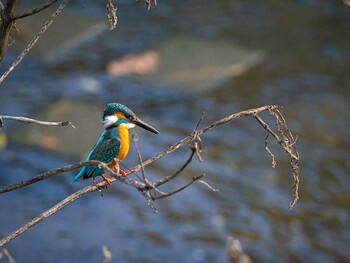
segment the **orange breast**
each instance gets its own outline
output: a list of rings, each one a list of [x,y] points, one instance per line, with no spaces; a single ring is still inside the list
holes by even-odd
[[[118,159],[121,161],[123,161],[127,155],[129,151],[130,142],[128,129],[123,125],[119,125],[118,130],[121,143],[119,152],[117,156],[117,160]]]

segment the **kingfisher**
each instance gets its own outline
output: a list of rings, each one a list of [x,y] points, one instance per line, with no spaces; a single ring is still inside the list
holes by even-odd
[[[102,119],[102,124],[105,130],[102,133],[97,142],[92,149],[86,159],[87,160],[97,160],[109,164],[109,168],[118,170],[121,175],[125,177],[126,173],[119,169],[119,162],[122,162],[128,154],[130,145],[129,132],[128,130],[136,125],[156,134],[160,134],[155,128],[138,118],[133,111],[132,111],[127,107],[119,103],[108,103],[104,109]],[[106,183],[110,186],[110,180],[104,176],[104,170],[96,166],[84,166],[76,176],[72,179],[70,183],[80,180],[94,177],[101,176]]]

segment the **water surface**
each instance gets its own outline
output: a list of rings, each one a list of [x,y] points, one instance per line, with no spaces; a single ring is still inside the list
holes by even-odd
[[[79,1],[69,4],[57,26],[65,20],[73,23],[78,16],[97,29],[82,41],[56,56],[54,45],[46,42],[50,59],[41,52],[32,52],[1,86],[0,108],[1,114],[24,115],[50,120],[71,120],[77,128],[48,128],[8,122],[3,130],[10,142],[0,155],[2,171],[0,182],[2,186],[17,182],[46,171],[84,159],[102,131],[99,120],[104,104],[111,101],[118,101],[127,104],[141,117],[161,131],[159,137],[138,129],[140,148],[145,159],[161,151],[192,131],[201,115],[205,111],[204,125],[234,112],[267,104],[277,104],[281,106],[290,127],[298,137],[301,170],[300,201],[294,209],[288,209],[293,181],[287,157],[271,140],[271,148],[277,156],[277,168],[271,168],[270,158],[264,149],[265,133],[253,118],[242,119],[209,132],[203,138],[203,163],[195,160],[183,175],[164,190],[169,191],[188,182],[192,177],[204,173],[206,181],[221,191],[219,195],[201,184],[196,184],[176,196],[156,202],[157,214],[139,193],[127,186],[116,184],[102,193],[93,193],[75,202],[5,246],[18,262],[101,261],[101,247],[106,244],[111,251],[115,262],[225,262],[225,240],[231,234],[241,241],[244,249],[256,262],[350,262],[350,254],[347,246],[350,242],[350,197],[348,117],[349,106],[350,10],[339,1],[297,1],[291,2],[271,1],[214,1],[204,4],[200,1],[191,0],[184,4],[177,1],[158,1],[158,7],[147,12],[141,2],[118,1],[119,26],[114,32],[98,30],[104,18],[104,3],[85,4]],[[209,89],[165,82],[146,76],[113,77],[106,73],[107,64],[129,54],[138,54],[150,50],[160,54],[167,40],[189,38],[209,44],[211,54],[224,43],[245,52],[241,59],[232,60],[232,64],[242,64],[250,54],[263,54],[262,59],[246,68],[241,74],[225,78]],[[75,191],[91,183],[87,180],[70,186],[71,172],[1,196],[0,234],[4,236]],[[149,179],[156,180],[173,172],[185,161],[190,151],[185,148],[146,169]],[[15,46],[10,50],[2,69],[11,62],[19,48]],[[125,163],[129,167],[138,162],[133,148]],[[199,63],[189,56],[190,63],[201,68],[212,63]],[[169,60],[161,63],[177,64],[176,57],[170,56]],[[220,56],[212,65],[220,64]]]

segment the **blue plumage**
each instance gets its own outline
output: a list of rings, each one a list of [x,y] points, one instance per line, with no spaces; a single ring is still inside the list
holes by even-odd
[[[104,131],[101,135],[98,141],[93,148],[86,159],[87,160],[97,160],[101,161],[105,163],[110,163],[118,155],[121,143],[119,138],[118,129],[119,124],[117,124],[116,122],[116,126]],[[95,177],[103,174],[103,170],[97,166],[84,166],[80,171],[71,181],[70,183],[83,179],[86,179],[91,177]],[[119,120],[119,123],[123,121]]]
[[[103,112],[102,123],[105,128],[99,139],[85,160],[97,160],[109,164],[117,157],[118,161],[112,163],[110,167],[116,169],[117,162],[122,161],[127,156],[129,149],[129,134],[128,129],[133,127],[136,125],[156,134],[160,134],[157,130],[148,124],[142,121],[127,107],[119,103],[108,103]],[[71,181],[70,183],[76,182],[76,181],[93,177],[100,176],[105,180],[108,185],[111,182],[103,175],[104,171],[97,166],[84,166],[79,172]],[[126,176],[124,171],[120,170],[119,172],[122,176]]]

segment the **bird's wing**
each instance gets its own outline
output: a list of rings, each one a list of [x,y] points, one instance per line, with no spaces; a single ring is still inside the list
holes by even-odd
[[[98,160],[107,163],[111,162],[118,154],[120,149],[120,145],[121,143],[119,137],[114,137],[112,138],[106,134],[103,134],[97,143],[96,143],[86,160]],[[103,169],[102,169],[97,166],[84,166],[80,171],[73,179],[71,183],[81,179],[86,179],[91,177],[95,177],[100,175],[103,173]]]
[[[118,154],[120,149],[120,145],[121,143],[119,138],[110,138],[98,143],[93,149],[88,159],[91,160],[98,160],[105,163],[110,163]],[[87,166],[84,178],[94,177],[97,176],[103,173],[103,169],[100,168],[96,166]]]

